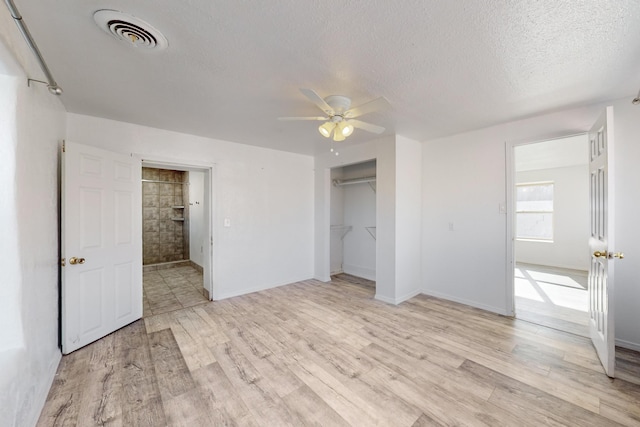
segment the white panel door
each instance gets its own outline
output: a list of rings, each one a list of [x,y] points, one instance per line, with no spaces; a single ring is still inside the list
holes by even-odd
[[[79,144],[66,142],[62,160],[62,256],[65,261],[62,271],[62,353],[67,354],[100,338],[142,317],[142,252],[141,229],[141,162],[129,156]]]
[[[608,107],[590,131],[589,136],[590,208],[591,214],[589,248],[591,252],[591,259],[588,282],[589,294],[589,326],[590,336],[606,373],[610,377],[614,377],[615,357],[614,310],[613,298],[614,286],[614,266],[611,259],[621,258],[622,254],[610,252],[614,247],[614,196],[612,160],[613,150],[613,107]]]

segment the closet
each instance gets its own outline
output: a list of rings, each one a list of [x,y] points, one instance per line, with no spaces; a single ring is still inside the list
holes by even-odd
[[[376,269],[376,160],[331,169],[331,176],[332,184],[331,189],[330,216],[331,222],[330,257],[331,275],[343,273],[375,281]]]

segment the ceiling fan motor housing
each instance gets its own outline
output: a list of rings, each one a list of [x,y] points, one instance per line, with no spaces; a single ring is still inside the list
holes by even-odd
[[[332,107],[336,115],[341,115],[351,107],[351,101],[349,97],[338,95],[332,95],[328,96],[324,99],[327,104]]]

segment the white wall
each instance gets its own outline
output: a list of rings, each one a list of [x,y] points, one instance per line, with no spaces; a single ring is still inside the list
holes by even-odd
[[[143,159],[172,159],[176,162],[185,164],[206,162],[215,163],[213,204],[214,208],[214,280],[213,299],[220,299],[307,279],[313,276],[313,157],[255,147],[76,114],[68,114],[68,140],[75,142],[96,146],[120,152],[132,152],[141,154]],[[224,218],[230,219],[230,227],[222,227]]]
[[[13,77],[2,76],[0,83],[3,87],[1,103],[18,102],[0,116],[1,149],[0,168],[3,229],[0,247],[0,269],[3,273],[1,310],[8,312],[12,318],[2,317],[0,341],[0,424],[11,426],[35,426],[61,357],[58,347],[58,221],[59,199],[58,185],[59,143],[65,136],[65,112],[59,99],[49,94],[45,85],[38,84],[27,87],[27,74],[39,76],[40,72],[8,13],[0,14],[0,74],[8,74]],[[13,328],[13,334],[5,333],[9,328]]]
[[[506,279],[508,274],[506,263],[506,215],[499,213],[499,206],[506,200],[505,141],[545,140],[588,131],[607,104],[597,104],[553,113],[425,142],[423,146],[423,180],[422,197],[423,205],[422,260],[424,292],[500,313],[508,314]],[[630,104],[632,96],[613,102],[615,119],[615,176],[617,199],[615,208],[617,248],[609,250],[624,251],[627,258],[616,263],[615,302],[616,336],[619,344],[640,348],[640,277],[640,232],[637,223],[640,201],[637,196],[637,186],[640,181],[640,142],[640,108]],[[454,231],[449,231],[449,222],[454,224]]]
[[[369,183],[361,183],[342,186],[344,194],[344,221],[345,225],[354,227],[344,238],[344,249],[343,268],[345,273],[375,281],[376,273],[376,242],[365,227],[376,225],[376,195]],[[361,178],[376,175],[376,162],[361,163],[343,167],[343,179]]]
[[[206,230],[204,220],[204,185],[205,173],[197,171],[189,171],[189,197],[188,201],[189,247],[190,260],[202,267],[203,265],[203,247],[206,243]]]
[[[553,220],[554,232],[553,241],[542,241],[516,240],[516,261],[525,263],[581,270],[589,270],[590,257],[588,248],[589,228],[589,189],[588,182],[589,178],[588,165],[516,172],[516,183],[522,183],[543,182],[550,181],[554,183],[554,208]],[[586,136],[584,149],[587,153]]]
[[[422,221],[422,144],[398,135],[396,141],[396,277],[396,301],[398,302],[406,300],[420,293],[421,289],[422,267],[421,263],[422,247],[421,237]],[[438,207],[430,206],[431,210]]]

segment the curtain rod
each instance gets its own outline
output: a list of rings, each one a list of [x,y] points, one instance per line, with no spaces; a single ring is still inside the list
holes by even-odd
[[[47,84],[49,92],[54,95],[61,95],[63,91],[58,85],[53,77],[29,31],[27,26],[12,0],[4,0],[18,28],[35,57],[47,79]],[[36,81],[38,80],[28,79],[31,80]]]

